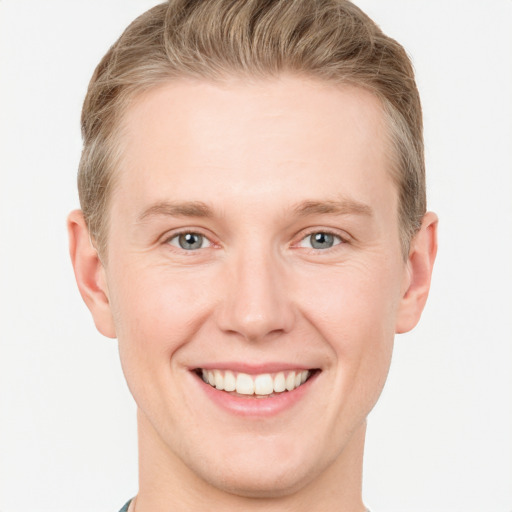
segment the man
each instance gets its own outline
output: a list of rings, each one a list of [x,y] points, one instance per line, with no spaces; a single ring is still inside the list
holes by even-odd
[[[69,215],[70,251],[79,288],[100,332],[118,339],[123,371],[138,407],[139,455],[139,493],[122,510],[142,512],[212,510],[364,512],[361,491],[362,459],[367,415],[377,401],[389,370],[394,334],[411,330],[419,319],[427,297],[436,249],[437,216],[426,211],[421,110],[410,62],[401,46],[386,36],[356,7],[345,0],[220,0],[196,1],[176,0],[155,7],[134,21],[99,64],[91,81],[82,113],[84,147],[79,173],[80,210]]]

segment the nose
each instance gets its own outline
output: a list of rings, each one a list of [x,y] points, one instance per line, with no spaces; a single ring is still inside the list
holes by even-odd
[[[226,333],[235,334],[249,341],[256,341],[270,338],[291,331],[295,320],[295,314],[290,294],[288,272],[284,262],[277,256],[261,248],[245,251],[230,258],[226,265],[224,276],[224,284],[222,292],[222,301],[217,310],[217,320],[219,328]]]

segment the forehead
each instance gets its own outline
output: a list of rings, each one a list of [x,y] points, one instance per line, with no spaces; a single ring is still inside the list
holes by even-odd
[[[248,82],[236,79],[221,83],[192,80],[182,80],[166,83],[137,97],[124,116],[121,142],[123,159],[117,179],[116,195],[129,197],[131,206],[140,210],[153,202],[184,198],[203,202],[220,201],[231,204],[238,198],[248,205],[253,201],[272,200],[278,192],[280,204],[310,199],[320,195],[327,199],[335,199],[337,195],[348,196],[364,203],[372,203],[380,198],[389,202],[387,195],[395,193],[390,181],[387,135],[382,105],[374,95],[361,88],[335,85],[304,78],[286,76],[278,78]]]

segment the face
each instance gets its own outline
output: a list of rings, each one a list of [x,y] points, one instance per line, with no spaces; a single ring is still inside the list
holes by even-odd
[[[397,214],[397,192],[390,174],[386,129],[379,100],[365,90],[285,77],[247,84],[233,80],[222,85],[189,81],[168,83],[138,98],[125,117],[122,142],[124,157],[111,205],[105,280],[126,379],[138,405],[141,434],[147,445],[158,446],[160,457],[179,471],[221,489],[249,496],[285,494],[313,482],[338,462],[379,396],[388,371],[401,298],[408,284],[407,266],[401,255]]]

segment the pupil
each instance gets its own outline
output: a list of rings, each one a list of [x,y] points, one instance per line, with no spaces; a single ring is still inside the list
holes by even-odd
[[[202,244],[202,235],[197,234],[193,233],[187,233],[179,236],[179,243],[180,247],[186,250],[196,249],[201,248]]]
[[[318,249],[322,249],[329,248],[333,246],[333,235],[326,233],[316,233],[311,236],[311,243],[312,247]]]

